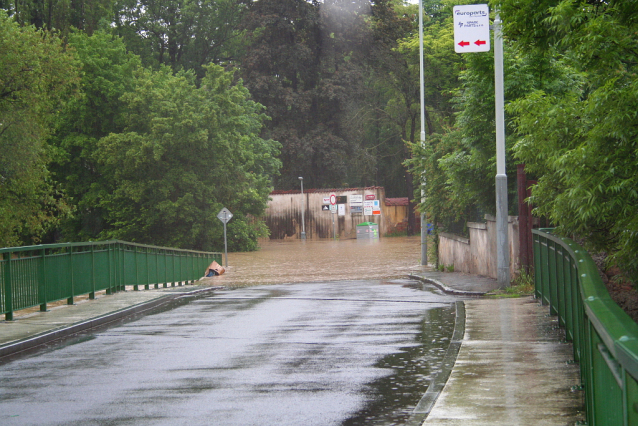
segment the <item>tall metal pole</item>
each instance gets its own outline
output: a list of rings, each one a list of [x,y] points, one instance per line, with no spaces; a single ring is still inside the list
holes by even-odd
[[[304,212],[304,207],[305,201],[303,197],[303,177],[299,177],[298,179],[300,180],[301,184],[302,205],[302,226],[301,239],[304,240],[306,239],[305,227]]]
[[[421,124],[420,141],[423,148],[425,145],[425,113],[424,90],[424,64],[423,41],[423,4],[422,0],[419,0],[419,45],[420,67],[420,106]],[[427,266],[428,262],[427,257],[427,222],[425,212],[421,212],[421,265]],[[422,205],[425,201],[425,176],[423,173],[421,184],[421,197]]]
[[[228,269],[228,261],[227,238],[227,225],[225,221],[224,224],[224,236],[225,254],[225,268]]]
[[[496,137],[497,172],[495,181],[496,185],[496,222],[497,244],[497,282],[500,287],[510,286],[510,261],[508,235],[508,206],[507,179],[505,163],[505,140],[503,66],[503,44],[500,15],[497,10],[494,22],[494,36],[495,86],[495,105]]]

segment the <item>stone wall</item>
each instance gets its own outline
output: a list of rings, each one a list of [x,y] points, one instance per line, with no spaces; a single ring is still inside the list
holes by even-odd
[[[455,272],[463,272],[485,276],[497,279],[496,240],[496,222],[493,216],[485,215],[485,223],[468,223],[470,238],[465,238],[451,234],[443,233],[439,234],[439,264],[448,265],[454,265]],[[510,253],[510,277],[513,279],[520,268],[518,221],[518,217],[511,215],[508,219],[508,233]]]

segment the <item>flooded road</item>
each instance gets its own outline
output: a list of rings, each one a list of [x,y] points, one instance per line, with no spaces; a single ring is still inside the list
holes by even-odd
[[[454,330],[455,297],[444,294],[436,288],[405,278],[410,271],[419,270],[420,246],[419,238],[385,238],[381,242],[329,241],[264,243],[259,252],[230,254],[228,274],[208,279],[213,284],[226,286],[211,295],[99,332],[0,367],[0,425],[248,425],[384,426],[409,424],[414,418],[413,410],[440,369]]]
[[[232,287],[251,285],[282,283],[311,282],[333,280],[395,278],[406,277],[410,272],[420,270],[420,236],[414,237],[402,237],[382,238],[378,240],[339,240],[303,241],[299,240],[283,241],[267,241],[260,243],[260,250],[246,253],[228,253],[228,273],[221,276],[208,279],[211,283]]]

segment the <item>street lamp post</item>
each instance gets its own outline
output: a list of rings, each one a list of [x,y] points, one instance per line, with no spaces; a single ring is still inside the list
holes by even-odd
[[[424,89],[424,64],[423,41],[423,1],[419,0],[419,48],[420,70],[420,113],[421,123],[420,142],[423,148],[425,145],[425,112]],[[427,218],[424,210],[421,214],[421,265],[426,266],[428,265],[427,252]],[[421,200],[423,206],[425,199],[425,174],[423,174],[421,182]]]
[[[304,240],[306,239],[305,227],[304,214],[304,204],[305,204],[303,196],[303,177],[299,177],[298,179],[299,179],[301,184],[302,204],[302,222],[302,226],[301,239]]]
[[[497,9],[494,22],[495,97],[497,173],[495,178],[496,192],[496,226],[497,248],[497,280],[499,287],[508,287],[510,283],[510,261],[508,227],[508,200],[506,166],[505,128],[504,113],[504,87],[503,54],[503,41],[500,16]]]

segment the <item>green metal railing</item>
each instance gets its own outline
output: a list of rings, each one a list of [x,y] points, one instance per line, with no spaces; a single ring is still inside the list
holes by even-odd
[[[48,303],[66,299],[68,304],[73,304],[74,297],[87,294],[93,300],[97,291],[106,290],[107,294],[123,290],[128,285],[138,290],[140,285],[148,290],[152,284],[155,288],[173,286],[194,281],[202,276],[205,269],[212,261],[222,262],[222,254],[151,246],[114,240],[98,242],[54,244],[6,248],[0,249],[0,313],[5,315],[6,320],[12,320],[14,311],[39,306],[41,311],[46,311]]]
[[[565,328],[567,339],[573,341],[574,357],[580,366],[581,380],[585,396],[587,425],[638,425],[638,326],[611,298],[600,277],[596,266],[588,253],[574,241],[553,235],[549,229],[534,230],[535,296],[550,307],[550,313],[558,315],[560,325]]]

